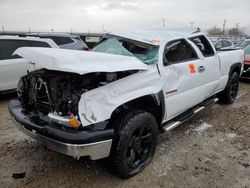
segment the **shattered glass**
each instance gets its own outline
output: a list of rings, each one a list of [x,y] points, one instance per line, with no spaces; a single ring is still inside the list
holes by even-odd
[[[113,54],[118,55],[128,56],[135,57],[146,64],[153,64],[157,62],[158,60],[158,46],[151,46],[143,47],[139,46],[136,42],[126,41],[127,40],[121,38],[111,37],[112,38],[108,38],[97,45],[92,51],[97,52]]]

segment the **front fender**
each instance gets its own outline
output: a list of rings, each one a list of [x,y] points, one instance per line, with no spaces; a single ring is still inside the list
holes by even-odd
[[[139,97],[149,95],[156,94],[160,92],[162,87],[160,77],[156,68],[146,71],[142,71],[124,78],[108,84],[102,87],[97,88],[83,94],[79,102],[79,115],[83,126],[86,126],[103,121],[108,120],[115,109],[123,104],[128,102]]]

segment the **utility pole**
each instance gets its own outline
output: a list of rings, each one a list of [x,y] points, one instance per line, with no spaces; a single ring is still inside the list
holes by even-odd
[[[166,19],[162,18],[163,24],[163,30],[165,27],[165,20]]]
[[[4,34],[5,31],[4,26],[2,26],[2,30]]]
[[[225,18],[223,25],[223,34],[225,37],[225,29],[227,20]]]
[[[29,25],[29,33],[31,33],[31,29]]]
[[[239,27],[240,23],[236,23],[236,37],[235,37],[236,39],[239,33]]]

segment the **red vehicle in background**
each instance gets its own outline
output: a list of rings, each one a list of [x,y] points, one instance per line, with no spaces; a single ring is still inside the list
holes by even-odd
[[[245,47],[244,50],[245,54],[244,67],[244,71],[242,75],[242,77],[247,78],[249,78],[250,80],[250,45],[249,45]]]

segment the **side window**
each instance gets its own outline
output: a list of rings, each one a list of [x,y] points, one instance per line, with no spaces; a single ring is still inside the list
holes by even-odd
[[[184,62],[193,60],[198,59],[198,57],[195,51],[190,44],[189,44],[184,40],[178,40],[180,41],[175,41],[167,44],[164,55],[163,59],[164,65],[174,64]]]
[[[48,36],[43,36],[40,38],[47,38],[51,39],[58,45],[62,45],[67,44],[74,43],[74,39],[73,41],[70,37],[62,37]]]
[[[204,57],[208,57],[216,55],[215,54],[212,47],[209,42],[206,38],[205,36],[198,36],[196,37],[190,38],[190,39],[200,50],[204,56]]]
[[[222,41],[223,47],[228,47],[228,44],[226,40],[224,40]]]
[[[16,40],[2,39],[4,40],[0,40],[0,60],[3,60],[17,58],[21,58],[18,56],[14,56],[12,55],[15,50],[21,47],[23,47],[28,46],[28,45],[25,40]]]
[[[222,48],[223,46],[222,41],[221,40],[217,42],[215,46],[215,48]]]
[[[226,41],[226,46],[229,47],[233,45],[230,41]]]
[[[33,47],[45,47],[50,48],[52,47],[48,44],[44,42],[36,41],[27,41],[28,45],[28,46]]]

